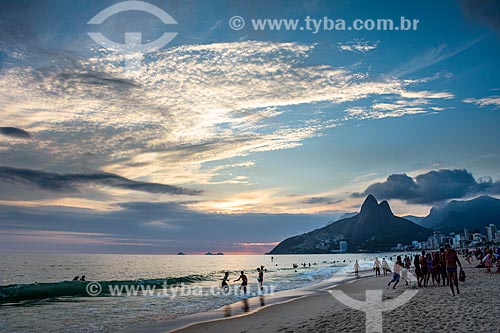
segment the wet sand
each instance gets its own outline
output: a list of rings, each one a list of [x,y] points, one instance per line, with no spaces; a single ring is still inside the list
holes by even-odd
[[[353,283],[343,284],[333,288],[342,291],[350,297],[363,301],[365,300],[366,290],[383,290],[383,301],[395,299],[407,290],[418,290],[416,296],[402,306],[383,314],[383,332],[399,332],[426,333],[435,331],[440,332],[499,332],[498,321],[500,314],[500,274],[486,274],[485,269],[474,268],[474,265],[463,264],[467,277],[465,283],[459,282],[461,294],[453,297],[448,286],[433,286],[431,281],[427,288],[418,288],[411,282],[407,287],[402,280],[395,289],[386,289],[391,276],[373,277],[364,277]],[[366,332],[365,313],[348,307],[335,299],[329,292],[305,297],[263,308],[259,311],[246,315],[196,324],[174,331],[178,333],[263,333],[278,332],[282,333],[315,332]]]

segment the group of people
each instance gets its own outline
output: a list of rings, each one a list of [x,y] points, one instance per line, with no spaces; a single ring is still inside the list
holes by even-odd
[[[75,276],[72,281],[86,281],[85,275],[80,276],[82,277],[78,276]]]
[[[392,279],[388,284],[388,288],[392,285],[394,290],[402,278],[408,286],[409,279],[408,274],[413,263],[417,287],[427,287],[430,281],[435,285],[449,285],[453,295],[460,293],[458,282],[460,272],[461,280],[465,280],[465,273],[460,262],[457,251],[448,244],[437,251],[431,252],[423,251],[419,254],[412,256],[405,255],[404,259],[398,255],[391,271],[388,263],[384,257],[381,263],[378,258],[375,258],[373,268],[375,272],[375,276],[381,276],[381,268],[385,276],[392,272],[393,274]]]
[[[419,254],[412,256],[405,255],[404,259],[398,255],[392,270],[393,275],[392,279],[388,284],[388,289],[394,282],[393,289],[399,283],[402,278],[408,286],[408,274],[413,264],[418,287],[427,287],[431,281],[433,285],[449,285],[453,295],[460,294],[458,281],[465,281],[465,273],[459,258],[459,253],[448,244],[444,247],[442,247],[437,251],[423,251]],[[500,274],[500,247],[496,250],[487,247],[483,249],[477,248],[474,250],[461,250],[466,261],[471,265],[474,257],[479,261],[478,268],[485,267],[487,273],[491,274],[495,264],[496,266],[496,272]],[[389,265],[384,257],[381,263],[378,258],[375,258],[373,268],[375,272],[375,276],[381,276],[381,269],[383,270],[384,276],[391,272]],[[358,274],[359,266],[357,260],[354,267],[356,275]]]
[[[307,268],[307,267],[311,268],[311,263],[306,264],[305,262],[303,263],[301,263],[300,266],[304,267],[302,268]],[[298,269],[299,265],[295,263],[293,263],[292,268],[296,270],[294,271],[297,272],[297,267]],[[314,262],[313,265],[316,265],[316,262]],[[276,265],[277,267],[277,264]]]
[[[496,273],[500,273],[500,260],[498,259],[500,256],[500,247],[497,248],[496,251],[492,248],[487,247],[482,249],[477,247],[475,250],[469,250],[466,256],[466,261],[471,265],[475,257],[480,263],[475,267],[480,268],[486,268],[486,272],[490,274],[493,273],[493,267],[496,266]]]
[[[241,291],[242,289],[245,294],[247,293],[248,279],[247,275],[242,270],[239,275],[238,279],[234,280],[234,282],[237,282],[241,280],[240,289]],[[259,290],[263,291],[264,273],[264,272],[268,272],[267,271],[263,265],[256,269],[258,273],[257,282],[258,280]],[[225,274],[222,280],[221,284],[221,288],[224,290],[228,290],[229,288],[229,283],[230,281],[229,276],[229,272],[225,272]]]
[[[391,274],[391,270],[389,265],[385,258],[382,259],[382,262],[379,261],[378,258],[375,258],[374,265],[373,269],[374,267],[375,275],[377,276],[381,276],[381,268],[382,268],[384,276],[387,276],[390,272]]]

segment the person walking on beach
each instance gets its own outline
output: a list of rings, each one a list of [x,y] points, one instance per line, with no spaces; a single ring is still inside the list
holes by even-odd
[[[435,251],[437,252],[432,253],[433,267],[433,281],[435,280],[438,286],[439,286],[441,282],[440,281],[441,274],[440,269],[440,255],[439,251]]]
[[[410,271],[411,263],[411,259],[407,256],[405,256],[404,261],[403,259],[404,267],[408,270],[406,271]]]
[[[427,285],[426,279],[427,277],[428,269],[426,257],[426,251],[424,250],[419,258],[420,272],[421,274],[420,279],[418,284],[420,288],[421,287],[423,282],[425,288]]]
[[[380,270],[381,263],[380,262],[376,256],[374,263],[375,271],[375,273],[376,277],[381,275]]]
[[[397,256],[397,260],[393,268],[393,276],[392,280],[388,283],[388,289],[393,281],[394,282],[395,282],[393,289],[395,289],[400,280],[400,274],[402,270],[403,266],[403,264],[401,260],[401,256]],[[406,284],[408,284],[407,282],[406,280]]]
[[[449,279],[448,281],[446,266],[445,249],[442,247],[441,246],[439,253],[439,271],[441,276],[442,282],[442,286],[448,285],[449,283]]]
[[[419,262],[420,262],[418,253],[417,255],[416,253],[414,260],[415,272],[417,280],[418,287],[422,287],[420,283],[421,271]]]
[[[453,296],[455,296],[455,293],[453,285],[455,285],[458,294],[460,294],[458,284],[457,267],[457,263],[461,270],[462,266],[458,258],[458,256],[455,250],[451,248],[450,244],[445,245],[446,252],[445,257],[449,283]]]
[[[425,283],[426,287],[427,286],[431,277],[432,277],[432,282],[434,286],[435,284],[435,278],[433,262],[432,254],[431,253],[427,253],[426,257],[427,269],[428,271]]]
[[[382,263],[382,267],[384,274],[384,276],[387,276],[388,274],[389,271],[390,273],[390,268],[385,258],[383,258]]]
[[[408,267],[407,269],[405,265],[402,269],[401,274],[401,279],[403,279],[404,280],[406,285],[408,285],[408,280],[409,282],[408,275]],[[403,264],[405,264],[404,261]]]
[[[221,287],[222,289],[226,290],[230,287],[228,285],[229,279],[229,272],[225,272],[225,274],[222,280]]]
[[[356,260],[354,266],[355,274],[358,279],[359,277],[359,270],[360,266],[357,259]]]
[[[243,291],[246,295],[247,291],[247,288],[248,280],[247,276],[244,273],[244,271],[241,271],[241,273],[238,279],[236,280],[234,280],[234,282],[238,282],[240,280],[242,281],[240,286],[240,290],[243,289]]]

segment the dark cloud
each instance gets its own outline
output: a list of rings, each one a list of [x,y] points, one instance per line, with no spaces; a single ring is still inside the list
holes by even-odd
[[[340,202],[339,200],[333,200],[332,198],[326,197],[311,197],[306,199],[301,203],[310,204],[334,204]]]
[[[480,23],[491,28],[500,33],[500,1],[496,0],[461,0],[461,5],[463,10],[466,15],[471,17],[475,19]]]
[[[113,89],[117,92],[126,92],[130,89],[140,87],[137,83],[132,80],[115,77],[109,74],[102,72],[89,71],[81,69],[81,70],[76,69],[72,71],[67,70],[54,76],[53,79],[53,88],[57,88],[61,89],[64,88],[64,91],[77,88],[81,89],[86,86],[91,89],[95,89],[95,86],[101,87],[107,87]]]
[[[385,182],[375,183],[369,186],[364,192],[352,194],[353,196],[362,197],[371,194],[380,199],[397,199],[416,204],[430,204],[456,198],[461,198],[481,194],[500,194],[500,181],[493,182],[491,179],[476,180],[471,173],[464,169],[462,170],[456,169],[452,170],[442,169],[444,170],[434,171],[419,175],[413,178],[405,174],[394,174],[389,176]]]
[[[0,250],[55,250],[68,252],[103,253],[163,253],[221,251],[223,252],[249,250],[240,243],[263,243],[280,241],[294,234],[300,234],[324,226],[326,222],[340,215],[320,214],[234,214],[205,213],[192,210],[180,204],[174,203],[127,202],[119,204],[116,211],[99,211],[81,208],[74,208],[51,206],[36,207],[4,206],[0,205]],[[40,232],[59,234],[62,239],[65,233],[86,233],[69,243],[52,239],[46,240],[40,236]],[[105,243],[92,243],[85,240],[94,240],[103,237],[109,240]],[[22,236],[30,232],[34,235],[30,241],[25,240]],[[141,243],[140,246],[127,243]]]
[[[31,138],[31,135],[26,131],[22,129],[14,127],[0,127],[0,134],[11,137],[23,139],[27,139]]]
[[[153,193],[164,193],[182,195],[195,195],[202,192],[164,184],[135,181],[110,173],[101,173],[61,174],[29,169],[24,169],[0,166],[0,181],[18,184],[23,184],[45,190],[57,192],[78,192],[78,186],[93,185],[103,185],[115,188],[125,189]]]

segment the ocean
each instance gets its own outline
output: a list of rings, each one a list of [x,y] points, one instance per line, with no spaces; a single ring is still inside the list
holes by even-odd
[[[354,261],[358,259],[362,269],[371,269],[374,254],[279,255],[275,255],[272,262],[270,255],[139,255],[85,254],[15,254],[3,253],[0,260],[0,332],[116,332],[122,330],[130,330],[136,327],[161,326],[177,318],[221,308],[226,305],[257,296],[261,293],[280,292],[314,285],[340,274],[352,274]],[[242,269],[249,278],[248,295],[239,292],[239,282],[234,282]],[[264,291],[259,291],[256,267],[265,266]],[[219,287],[225,271],[230,273],[230,289],[224,293]],[[86,282],[70,281],[77,276],[86,275]]]

